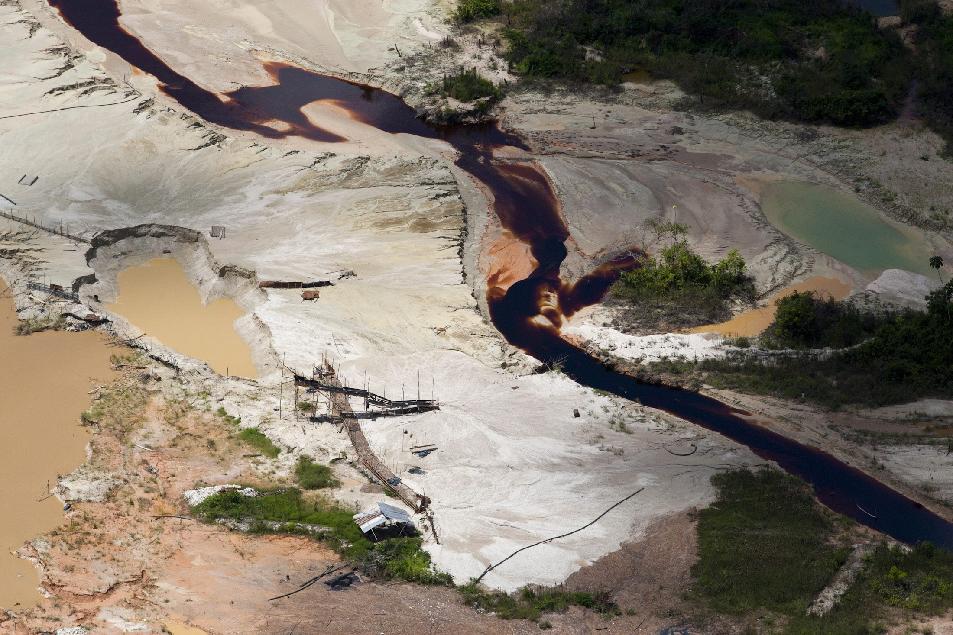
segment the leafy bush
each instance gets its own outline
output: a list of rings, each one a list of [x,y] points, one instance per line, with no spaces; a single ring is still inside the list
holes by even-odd
[[[429,554],[421,548],[422,542],[419,537],[399,537],[373,544],[361,560],[361,565],[367,571],[385,579],[396,579],[428,585],[453,586],[451,575],[434,570]]]
[[[495,16],[500,14],[501,10],[501,0],[459,0],[455,15],[457,20],[464,23]]]
[[[275,458],[280,454],[280,450],[266,435],[256,428],[244,428],[237,434],[238,438],[259,451],[266,456],[270,458]]]
[[[870,337],[889,317],[862,312],[850,304],[829,299],[818,298],[813,292],[796,292],[777,301],[777,309],[773,323],[761,338],[768,346],[787,348],[819,348],[824,347],[843,348],[852,346]]]
[[[738,470],[715,475],[711,479],[718,492],[715,503],[700,512],[698,524],[699,559],[693,570],[695,578],[694,592],[721,613],[741,614],[760,609],[766,609],[792,615],[804,612],[816,593],[822,589],[845,560],[847,550],[831,545],[835,528],[830,515],[815,502],[809,489],[802,481],[775,470],[766,469],[758,472]]]
[[[488,102],[496,102],[502,95],[500,89],[488,80],[480,76],[475,68],[470,69],[460,69],[457,73],[444,77],[441,90],[442,94],[462,102],[473,102],[480,99],[488,98]]]
[[[324,488],[335,487],[339,485],[339,481],[334,477],[330,467],[328,466],[316,463],[310,457],[300,456],[295,467],[295,476],[299,486],[306,490],[312,490]]]
[[[639,305],[640,311],[647,307],[663,307],[682,320],[693,320],[697,323],[709,322],[724,318],[728,312],[728,301],[737,298],[751,300],[754,295],[753,280],[746,274],[746,264],[738,252],[733,249],[722,261],[710,266],[684,242],[679,241],[663,249],[659,260],[648,256],[639,268],[623,273],[613,287],[613,295],[617,298]]]
[[[875,621],[889,615],[891,609],[903,609],[910,617],[940,615],[953,608],[953,553],[938,549],[928,543],[921,543],[908,552],[896,546],[879,545],[869,557],[856,580],[833,610],[822,618],[804,615],[795,616],[784,631],[790,635],[869,633],[881,632]]]

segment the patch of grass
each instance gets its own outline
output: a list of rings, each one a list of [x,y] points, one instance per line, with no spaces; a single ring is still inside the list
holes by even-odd
[[[719,492],[715,503],[700,512],[698,525],[699,559],[693,570],[695,581],[693,592],[718,612],[737,615],[765,609],[788,615],[804,613],[818,591],[824,588],[846,558],[848,550],[832,545],[835,529],[831,514],[820,508],[803,482],[776,470],[738,470],[714,475],[711,480]]]
[[[352,519],[353,513],[332,502],[317,498],[305,498],[297,488],[288,488],[263,491],[257,496],[244,496],[235,490],[224,490],[206,499],[191,510],[194,515],[208,522],[224,519],[251,523],[251,530],[260,533],[275,533],[263,521],[282,523],[284,533],[297,533],[296,524],[316,525],[329,528],[330,532],[322,536],[331,546],[344,555],[355,557],[363,556],[371,547],[370,541],[366,539]]]
[[[619,615],[620,611],[607,592],[590,593],[568,591],[560,587],[526,587],[510,594],[499,591],[489,591],[472,582],[459,588],[466,604],[478,609],[494,613],[502,619],[525,619],[538,622],[543,614],[565,612],[571,606],[580,606],[607,616]]]
[[[269,458],[275,458],[280,454],[280,450],[266,435],[256,428],[244,428],[237,434],[238,438],[247,444],[256,449]]]
[[[315,525],[328,528],[328,532],[317,536],[344,557],[354,562],[371,575],[385,579],[396,579],[421,584],[453,586],[450,575],[435,570],[428,553],[421,549],[421,540],[417,537],[394,538],[375,543],[366,538],[354,521],[352,512],[331,501],[317,497],[306,497],[296,488],[261,491],[260,496],[246,497],[234,490],[224,490],[210,497],[192,509],[194,515],[207,522],[225,519],[251,523],[251,531],[261,533],[304,533],[300,525]],[[281,530],[272,529],[267,523],[281,523]]]
[[[308,490],[335,487],[339,485],[339,481],[334,477],[331,468],[328,466],[316,463],[310,457],[304,456],[300,456],[295,467],[295,476],[299,486],[303,489]]]
[[[938,549],[927,543],[922,543],[909,552],[881,544],[868,559],[857,579],[833,610],[822,618],[796,614],[786,626],[785,633],[792,635],[847,635],[883,632],[878,622],[898,612],[906,619],[940,615],[953,608],[953,553]]]
[[[224,422],[228,424],[236,427],[240,425],[241,421],[241,416],[233,416],[228,414],[224,407],[219,407],[216,413]]]
[[[502,9],[501,0],[459,0],[454,16],[458,22],[465,23],[496,16],[500,14]]]

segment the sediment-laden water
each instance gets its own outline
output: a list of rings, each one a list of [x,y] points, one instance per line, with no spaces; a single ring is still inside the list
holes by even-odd
[[[119,352],[98,333],[41,332],[26,336],[14,335],[18,323],[9,290],[0,279],[0,512],[0,607],[10,609],[35,604],[41,597],[37,590],[39,579],[35,565],[12,554],[23,542],[53,529],[65,519],[61,502],[49,494],[59,475],[69,473],[83,463],[89,435],[80,424],[80,414],[91,405],[91,388],[109,382],[114,376],[110,363],[110,355]]]
[[[234,322],[246,313],[232,299],[220,298],[204,304],[199,292],[189,280],[180,264],[174,258],[157,258],[121,271],[117,276],[118,296],[115,303],[108,305],[109,310],[124,317],[136,327],[175,351],[205,362],[219,374],[255,378],[257,374],[249,346],[236,332]]]

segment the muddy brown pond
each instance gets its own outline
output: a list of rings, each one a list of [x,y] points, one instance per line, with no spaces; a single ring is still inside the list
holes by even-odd
[[[156,258],[142,264],[125,269],[118,274],[118,296],[116,302],[106,306],[110,311],[122,316],[141,331],[177,352],[205,362],[219,374],[254,378],[258,376],[248,345],[236,332],[234,322],[246,313],[231,299],[219,298],[204,304],[198,290],[192,285],[178,261],[172,258]]]
[[[17,320],[11,295],[4,282],[0,280],[0,474],[0,607],[9,609],[38,603],[38,573],[33,564],[13,555],[23,542],[53,529],[64,521],[62,503],[48,494],[58,475],[70,473],[85,460],[85,449],[89,436],[80,423],[80,415],[91,403],[90,388],[109,382],[114,377],[109,357],[119,350],[109,345],[105,337],[97,333],[42,332],[24,336],[14,335]]]

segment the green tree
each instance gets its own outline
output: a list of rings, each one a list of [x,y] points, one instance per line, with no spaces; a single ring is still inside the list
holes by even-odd
[[[777,309],[775,317],[774,332],[779,341],[809,346],[819,339],[820,331],[817,316],[815,296],[813,292],[795,292],[777,301]]]
[[[940,274],[940,269],[944,266],[944,262],[942,257],[938,255],[935,255],[930,258],[929,263],[930,267],[936,270],[938,277],[942,284],[942,278]]]

